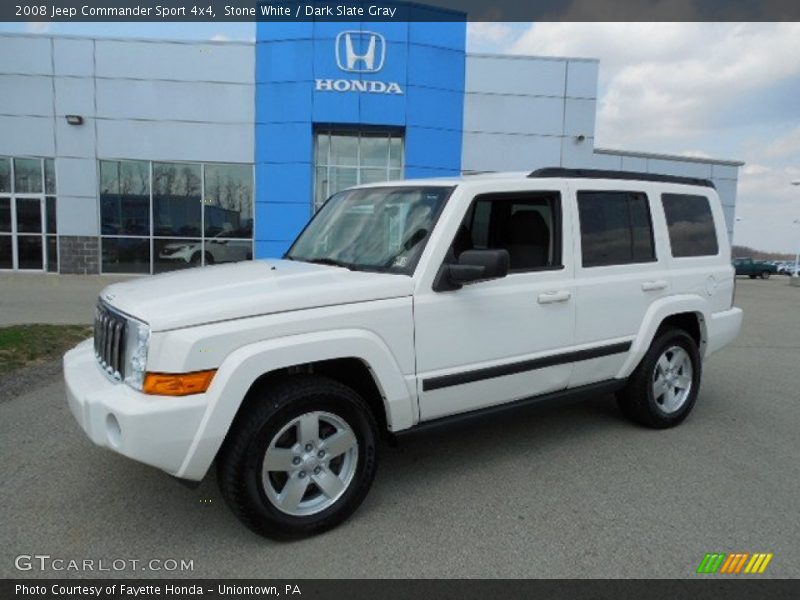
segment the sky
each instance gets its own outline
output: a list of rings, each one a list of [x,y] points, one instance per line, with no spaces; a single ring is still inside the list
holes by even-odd
[[[469,23],[467,50],[480,52],[597,58],[601,61],[595,146],[600,147],[745,161],[746,165],[740,170],[734,242],[763,250],[794,253],[800,249],[800,186],[791,186],[792,181],[800,180],[800,23],[573,23],[567,22],[511,23]],[[1,23],[0,31],[9,31],[119,37],[232,40],[253,40],[253,23],[18,23]]]

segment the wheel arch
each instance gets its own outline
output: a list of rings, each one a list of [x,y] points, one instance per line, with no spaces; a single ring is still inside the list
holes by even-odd
[[[240,348],[227,357],[218,370],[208,391],[209,403],[198,431],[177,476],[192,480],[202,479],[223,443],[236,415],[277,377],[297,376],[311,372],[323,375],[349,386],[364,397],[379,424],[388,432],[410,428],[417,420],[416,396],[412,395],[406,383],[406,379],[390,350],[375,333],[362,330],[329,331],[269,340]]]
[[[696,343],[701,357],[706,355],[708,345],[707,328],[708,310],[705,301],[699,296],[688,295],[679,297],[668,297],[655,302],[649,309],[633,342],[629,356],[618,373],[617,378],[628,378],[641,361],[655,338],[667,328],[678,328],[687,332]]]

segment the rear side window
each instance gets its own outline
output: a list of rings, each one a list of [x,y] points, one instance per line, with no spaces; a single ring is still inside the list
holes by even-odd
[[[718,255],[718,244],[714,222],[708,198],[704,196],[677,194],[662,194],[662,202],[666,218],[673,257],[688,257]]]
[[[582,267],[593,267],[648,262],[655,261],[652,224],[647,196],[643,193],[623,191],[582,191],[577,193],[579,211],[582,246]]]

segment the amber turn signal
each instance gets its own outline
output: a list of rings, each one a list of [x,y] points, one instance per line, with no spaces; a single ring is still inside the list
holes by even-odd
[[[172,396],[181,396],[202,393],[208,389],[217,370],[207,370],[197,372],[177,374],[159,373],[146,373],[144,381],[143,390],[145,394]]]

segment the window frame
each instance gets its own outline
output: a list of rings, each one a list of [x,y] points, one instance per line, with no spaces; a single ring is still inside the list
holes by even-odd
[[[659,262],[659,255],[655,235],[655,229],[650,194],[643,190],[635,189],[603,188],[583,188],[574,190],[577,224],[577,234],[580,239],[580,268],[585,269],[591,269],[609,267],[625,267],[635,265],[645,265]],[[584,264],[584,238],[583,223],[581,216],[580,194],[624,194],[626,198],[628,228],[630,235],[630,260],[625,262],[617,262],[606,264]],[[645,201],[649,226],[649,238],[652,251],[652,257],[647,259],[635,259],[633,249],[634,242],[633,229],[633,216],[631,206],[631,197],[641,195]]]
[[[565,269],[564,259],[563,230],[563,201],[564,195],[561,189],[536,189],[534,190],[523,190],[480,193],[473,197],[459,224],[459,230],[468,218],[470,222],[470,232],[474,222],[477,203],[484,200],[494,201],[495,200],[512,202],[516,200],[530,199],[531,195],[551,195],[555,201],[555,205],[552,210],[552,217],[553,231],[551,231],[553,248],[553,262],[558,264],[541,267],[509,269],[508,276],[525,273],[560,271]],[[448,255],[458,233],[458,229],[448,245]]]

